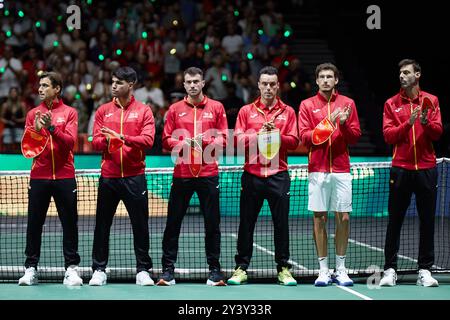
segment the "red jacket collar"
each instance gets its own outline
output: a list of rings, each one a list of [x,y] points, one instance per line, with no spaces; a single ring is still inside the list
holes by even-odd
[[[52,110],[53,110],[63,105],[64,104],[61,98],[56,98],[53,102],[53,103],[51,107],[50,109],[44,101],[41,104],[41,106],[47,109]]]
[[[282,108],[282,109],[286,108],[286,106],[281,100],[279,97],[276,97],[276,103],[272,109],[272,110],[276,110]],[[261,97],[258,97],[253,103],[253,105],[257,108],[261,110],[267,109],[267,106],[263,105],[261,102]]]
[[[126,106],[123,106],[124,109],[128,108],[130,105],[134,103],[135,99],[133,95],[132,94],[129,102]],[[112,101],[114,105],[115,105],[120,108],[122,108],[118,99],[114,97]]]
[[[183,99],[186,104],[192,107],[197,107],[204,108],[206,106],[208,99],[208,98],[205,94],[202,100],[199,104],[195,105],[189,102],[188,100],[188,96],[185,96],[184,99]]]
[[[400,88],[399,95],[402,100],[405,100],[409,102],[421,101],[423,95],[421,90],[419,86],[418,88],[418,92],[417,96],[413,99],[410,99],[406,94],[404,89],[402,88]]]
[[[335,91],[331,94],[330,100],[328,101],[326,97],[321,94],[319,90],[317,93],[317,97],[322,101],[328,103],[330,101],[330,102],[334,102],[337,98],[339,95],[338,91],[337,90],[333,90]]]

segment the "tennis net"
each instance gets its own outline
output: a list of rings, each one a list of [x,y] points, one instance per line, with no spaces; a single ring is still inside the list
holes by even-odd
[[[384,261],[383,249],[388,217],[389,162],[352,163],[351,169],[353,188],[353,209],[350,222],[350,235],[346,264],[351,275],[366,276],[383,267]],[[29,171],[0,171],[0,282],[15,281],[23,274],[25,255]],[[293,275],[297,277],[311,277],[317,273],[318,265],[313,237],[312,213],[307,210],[308,194],[308,180],[307,165],[291,165],[289,169],[291,180],[291,195],[289,225],[290,235],[290,260]],[[177,280],[205,280],[208,273],[204,244],[204,226],[197,196],[194,194],[183,222],[179,243],[179,251],[175,273]],[[226,276],[231,275],[235,265],[234,261],[239,223],[240,182],[242,167],[220,167],[221,251],[221,263]],[[149,198],[150,255],[154,261],[153,276],[158,276],[161,269],[162,239],[165,225],[173,168],[146,169]],[[77,170],[79,247],[81,276],[86,280],[92,275],[91,260],[99,170]],[[123,281],[135,279],[135,260],[131,224],[124,206],[120,203],[111,228],[109,258],[107,272],[109,281]],[[448,170],[450,159],[438,159],[439,177],[435,232],[435,264],[432,271],[450,271],[449,183]],[[40,281],[61,281],[64,274],[62,247],[62,228],[52,199],[43,230],[40,262],[38,268]],[[255,227],[253,256],[248,272],[251,279],[271,279],[276,277],[276,265],[274,257],[273,226],[269,208],[265,202]],[[414,196],[403,224],[398,264],[398,273],[412,273],[416,271],[419,242],[419,223]],[[334,215],[330,214],[328,224],[330,268],[334,268]]]

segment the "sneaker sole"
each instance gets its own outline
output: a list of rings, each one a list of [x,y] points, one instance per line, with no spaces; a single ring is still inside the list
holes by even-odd
[[[228,279],[227,284],[232,285],[238,285],[245,284],[248,282],[246,281],[242,281],[240,282],[229,280]]]
[[[63,285],[70,286],[82,286],[83,284],[82,280],[81,282],[71,283],[67,282],[69,281],[64,280],[63,283]]]
[[[89,286],[102,286],[106,285],[106,280],[105,282],[99,283],[91,282],[93,283],[89,282]]]
[[[18,285],[21,286],[28,286],[37,285],[38,283],[38,281],[34,281],[30,283],[23,282],[19,282]]]
[[[206,285],[211,286],[226,286],[227,284],[222,280],[221,280],[218,282],[213,282],[213,281],[208,279],[206,283]]]
[[[167,281],[166,281],[162,279],[161,279],[157,282],[157,286],[169,286],[174,285],[176,284],[175,280]]]
[[[153,282],[144,282],[136,281],[136,285],[145,286],[153,286],[156,284]]]
[[[331,284],[333,283],[331,281],[327,283],[323,282],[317,282],[313,284],[317,287],[326,287],[330,285]]]
[[[279,281],[278,280],[278,284],[286,286],[297,286],[297,282],[290,282],[286,283]]]
[[[352,286],[355,284],[352,282],[340,282],[336,279],[333,279],[332,282],[335,283],[340,286],[344,286],[349,287],[347,286]]]
[[[426,284],[422,283],[419,279],[416,284],[416,285],[420,286],[429,287],[437,287],[440,285],[437,283]]]

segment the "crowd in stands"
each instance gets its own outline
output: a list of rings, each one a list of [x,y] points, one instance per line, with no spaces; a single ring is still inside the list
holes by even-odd
[[[278,68],[282,100],[296,109],[301,100],[311,95],[310,75],[306,74],[298,57],[290,53],[289,43],[294,31],[284,20],[284,16],[277,10],[275,1],[186,0],[174,1],[73,1],[81,8],[81,29],[68,28],[66,22],[70,14],[66,13],[67,4],[56,0],[37,0],[33,1],[4,1],[0,13],[0,130],[3,136],[0,142],[1,152],[17,152],[20,148],[20,141],[26,112],[38,104],[38,73],[43,70],[60,72],[65,80],[62,97],[65,103],[77,109],[79,116],[79,152],[90,151],[87,137],[92,134],[94,113],[100,105],[111,100],[110,89],[112,70],[120,66],[129,66],[135,69],[139,78],[135,90],[135,98],[149,105],[155,117],[156,133],[155,145],[151,152],[155,154],[162,153],[161,136],[164,123],[164,116],[170,105],[184,97],[183,70],[194,65],[204,70],[206,85],[204,92],[210,97],[223,102],[228,116],[229,128],[233,128],[239,108],[253,101],[257,95],[257,77],[259,69],[268,64]]]

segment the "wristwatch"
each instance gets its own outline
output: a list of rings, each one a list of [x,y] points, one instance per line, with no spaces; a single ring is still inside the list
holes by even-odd
[[[49,132],[52,133],[54,132],[55,128],[55,126],[54,125],[50,125],[48,128]]]

